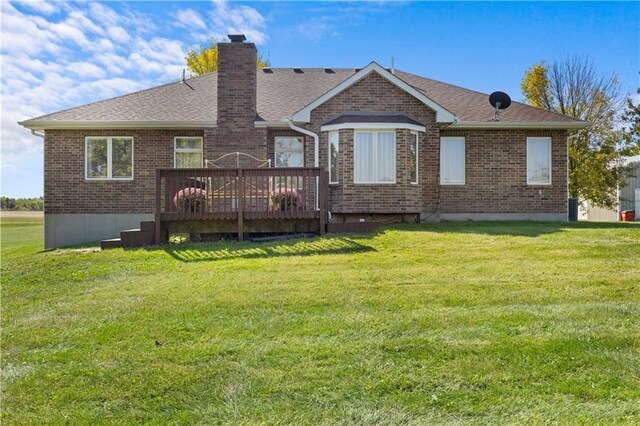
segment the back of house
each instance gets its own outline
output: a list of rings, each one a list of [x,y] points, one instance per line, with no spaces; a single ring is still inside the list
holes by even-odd
[[[451,220],[567,220],[567,135],[587,123],[516,102],[497,114],[484,94],[372,63],[362,68],[256,68],[256,47],[241,36],[230,36],[231,43],[219,43],[219,66],[217,72],[34,118],[20,123],[30,129],[44,132],[45,216],[45,247],[56,247],[112,237],[124,229],[138,227],[139,222],[153,221],[206,231],[216,230],[215,222],[231,221],[256,232],[316,230],[326,222],[369,222]],[[294,222],[302,225],[282,226],[281,222]],[[220,224],[219,232],[234,232]]]

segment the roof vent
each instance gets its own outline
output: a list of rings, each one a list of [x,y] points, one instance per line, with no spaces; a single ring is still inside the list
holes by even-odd
[[[266,67],[262,69],[263,73],[271,74],[275,73],[272,71],[274,70],[268,67]]]
[[[331,68],[324,68],[324,72],[328,74],[335,74],[335,71]]]
[[[228,36],[229,40],[233,43],[243,43],[246,39],[245,35],[241,34],[229,34]]]
[[[356,73],[362,70],[362,68],[354,68],[354,72]]]
[[[303,70],[300,68],[293,68],[294,73],[301,74],[303,73]]]

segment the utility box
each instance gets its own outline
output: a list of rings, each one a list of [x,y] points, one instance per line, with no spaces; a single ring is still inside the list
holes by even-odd
[[[635,220],[635,210],[626,210],[621,212],[621,221],[626,222],[634,222]]]

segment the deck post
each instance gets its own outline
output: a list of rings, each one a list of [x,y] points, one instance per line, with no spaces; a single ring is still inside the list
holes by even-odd
[[[328,172],[320,169],[320,189],[317,195],[319,197],[320,229],[320,235],[324,235],[326,230],[327,211],[328,187]]]
[[[237,200],[238,198],[237,206],[238,234],[238,241],[241,242],[244,240],[244,225],[243,221],[244,211],[244,182],[243,171],[240,167],[237,171],[238,182],[237,193]]]
[[[160,169],[156,169],[156,191],[155,214],[155,220],[154,227],[155,225],[154,237],[154,241],[155,245],[161,245],[161,183],[161,173]]]

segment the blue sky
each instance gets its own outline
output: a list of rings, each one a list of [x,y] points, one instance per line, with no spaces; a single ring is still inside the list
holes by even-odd
[[[68,2],[2,1],[1,57],[2,129],[2,196],[37,196],[43,193],[42,140],[15,124],[19,120],[179,79],[187,51],[212,37],[219,38],[230,32],[243,32],[276,67],[361,67],[374,60],[387,67],[393,55],[397,68],[487,93],[497,90],[507,91],[516,101],[521,99],[519,84],[525,69],[541,59],[551,62],[572,55],[586,55],[592,58],[601,74],[618,74],[624,91],[633,93],[637,87],[640,68],[640,3],[506,2],[323,2]]]

